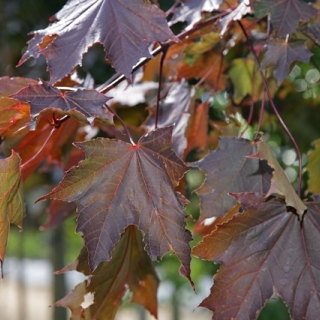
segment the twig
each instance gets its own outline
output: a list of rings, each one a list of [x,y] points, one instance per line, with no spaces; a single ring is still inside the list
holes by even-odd
[[[44,149],[46,145],[56,130],[58,130],[58,127],[54,126],[53,127],[50,133],[41,147],[30,159],[21,165],[21,169],[23,172],[23,169],[27,166],[39,156]]]
[[[160,112],[160,99],[162,80],[163,66],[166,55],[169,47],[167,45],[164,49],[163,47],[163,52],[160,60],[159,73],[159,82],[157,95],[156,110],[155,125],[155,129],[159,128],[158,127],[158,124]]]
[[[134,146],[136,145],[132,138],[132,137],[128,129],[128,128],[124,122],[118,115],[115,111],[106,104],[105,105],[105,106],[109,112],[111,112],[119,121],[123,127],[131,144]]]
[[[244,27],[241,22],[242,21],[238,21],[238,23],[243,32],[250,50],[252,53],[257,64],[259,68],[259,70],[264,86],[266,92],[271,105],[274,112],[280,123],[282,127],[289,137],[292,142],[297,153],[298,158],[299,162],[299,169],[298,188],[297,192],[300,198],[301,193],[302,175],[302,159],[300,151],[296,142],[280,115],[275,105],[271,94],[265,77],[262,71],[260,63],[256,53],[251,43],[248,35]]]
[[[192,29],[185,31],[181,32],[177,37],[180,41],[182,40],[191,34],[213,23],[213,22],[226,15],[231,12],[228,10],[214,16],[203,22],[194,25]],[[124,75],[120,73],[116,73],[111,79],[115,79],[110,83],[110,80],[96,88],[96,90],[102,93],[106,93],[126,79]],[[154,57],[164,51],[164,47],[170,48],[169,47],[177,42],[171,40],[159,46],[150,53]],[[152,58],[144,58],[133,67],[131,73],[133,73],[140,68],[146,64]]]

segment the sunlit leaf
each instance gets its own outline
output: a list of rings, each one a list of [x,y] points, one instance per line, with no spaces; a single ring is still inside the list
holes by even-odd
[[[85,1],[71,0],[54,16],[55,22],[46,28],[34,32],[34,37],[29,43],[28,49],[20,60],[19,66],[30,57],[38,57],[39,53],[45,55],[51,76],[50,83],[53,84],[72,71],[76,65],[81,64],[83,54],[96,42],[102,43],[106,52],[106,57],[116,69],[130,79],[131,68],[143,57],[151,57],[148,48],[149,44],[155,41],[163,42],[170,39],[176,40],[165,19],[165,13],[148,1],[140,0],[90,0]],[[54,35],[54,39],[43,45],[43,40]]]

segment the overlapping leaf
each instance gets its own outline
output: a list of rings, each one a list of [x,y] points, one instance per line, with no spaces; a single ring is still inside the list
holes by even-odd
[[[67,114],[73,114],[81,120],[81,115],[86,117],[89,123],[93,123],[95,116],[112,120],[113,115],[103,106],[110,98],[109,98],[95,90],[82,89],[78,89],[74,91],[67,92],[63,92],[56,88],[45,82],[40,83],[42,84],[34,85],[30,85],[27,87],[12,95],[12,97],[18,100],[29,102],[31,107],[31,116],[33,120],[40,112],[48,108],[61,110]],[[77,115],[74,111],[82,114],[77,116]]]
[[[144,246],[141,234],[136,226],[130,226],[126,230],[121,239],[116,245],[112,255],[111,261],[103,262],[94,272],[90,278],[90,280],[80,284],[67,296],[55,303],[56,306],[63,306],[72,309],[72,315],[71,319],[83,319],[87,320],[92,319],[114,319],[118,309],[122,303],[122,299],[128,288],[133,293],[132,302],[138,303],[145,307],[153,316],[157,317],[157,295],[158,279],[151,260],[144,250]],[[86,248],[83,248],[77,260],[68,267],[62,270],[62,272],[76,270],[89,276],[89,269],[87,263],[88,254]],[[86,293],[94,293],[94,303],[84,310],[81,306]]]
[[[186,229],[184,206],[186,201],[181,195],[174,192],[173,187],[177,185],[187,169],[183,162],[177,157],[171,148],[171,141],[172,127],[156,130],[142,137],[136,146],[123,142],[106,139],[98,139],[76,144],[85,152],[86,159],[80,163],[78,167],[72,169],[68,172],[59,186],[41,199],[50,198],[76,202],[79,212],[77,231],[83,232],[86,246],[88,250],[90,270],[94,270],[100,262],[111,259],[111,253],[121,234],[128,225],[136,224],[145,234],[144,239],[147,251],[153,260],[171,250],[174,250],[182,264],[180,272],[190,279],[190,247],[191,235]]]
[[[79,122],[74,119],[70,119],[61,125],[59,129],[54,131],[47,143],[46,141],[52,129],[52,126],[44,121],[40,121],[37,130],[28,132],[22,141],[17,145],[15,149],[19,154],[22,160],[23,165],[22,174],[24,180],[34,172],[43,160],[51,161],[55,161],[58,163],[62,163],[63,157],[67,158],[68,151],[72,149],[72,143],[75,139],[79,126]]]
[[[34,37],[29,43],[29,47],[19,63],[20,65],[30,57],[37,57],[40,53],[45,55],[51,75],[50,84],[54,83],[73,70],[76,65],[81,64],[82,57],[89,47],[98,42],[102,43],[106,52],[106,56],[117,71],[122,73],[129,78],[133,66],[143,57],[151,57],[148,48],[149,44],[154,41],[164,42],[171,39],[177,40],[168,27],[165,17],[165,13],[155,6],[144,0],[132,0],[128,1],[122,0],[70,0],[54,17],[57,21],[45,29],[36,31]],[[55,34],[55,39],[46,40]],[[47,41],[44,46],[43,41]]]
[[[265,196],[267,197],[272,194],[276,194],[284,197],[287,205],[292,207],[297,210],[297,214],[301,217],[307,208],[295,191],[292,186],[288,178],[283,170],[279,164],[276,158],[269,147],[263,140],[257,142],[257,154],[249,155],[248,158],[254,158],[262,160],[267,160],[269,166],[274,170],[271,182],[270,188]]]
[[[254,6],[256,16],[261,17],[266,15],[270,15],[272,25],[278,36],[283,37],[291,33],[295,32],[295,29],[299,21],[307,21],[314,16],[318,11],[310,5],[303,2],[299,0],[261,0],[255,3]]]
[[[209,101],[205,102],[197,105],[194,110],[192,119],[187,135],[187,146],[184,152],[185,157],[191,150],[196,149],[205,150],[207,146],[207,142],[208,138],[207,136],[208,130],[208,115]]]
[[[210,12],[214,10],[218,9],[223,0],[183,0],[179,8],[175,11],[173,16],[170,22],[172,24],[176,23],[180,21],[187,21],[190,27],[201,20],[201,12]]]
[[[272,173],[272,169],[267,165],[266,161],[260,161],[256,159],[248,159],[247,155],[256,153],[256,146],[251,142],[245,139],[226,137],[221,137],[218,149],[209,153],[206,157],[197,162],[191,164],[192,167],[197,167],[206,173],[206,179],[204,183],[196,192],[200,197],[202,210],[201,215],[201,219],[217,216],[222,216],[232,209],[236,203],[235,199],[229,196],[228,193],[233,192],[257,192],[261,194],[265,194],[269,191]]]
[[[194,254],[204,259],[212,260],[221,264],[220,270],[214,278],[214,283],[209,296],[200,304],[214,311],[213,319],[225,320],[234,319],[248,320],[255,319],[267,300],[275,293],[281,296],[288,306],[292,319],[316,319],[320,312],[320,257],[318,247],[320,240],[320,200],[306,204],[308,208],[301,225],[296,215],[288,211],[284,201],[275,197],[267,201],[261,195],[243,193],[234,195],[240,203],[244,212],[236,216],[228,223],[218,226],[217,230],[205,238],[194,250]]]
[[[262,62],[262,68],[264,69],[270,66],[274,66],[274,75],[279,85],[283,82],[284,78],[288,75],[292,62],[296,61],[300,61],[308,63],[312,54],[305,46],[304,42],[300,41],[292,42],[288,42],[284,40],[278,40],[270,40],[268,44],[268,49]]]
[[[15,77],[16,78],[2,77],[0,79],[0,110],[1,114],[0,121],[0,134],[3,139],[9,138],[17,135],[17,131],[27,124],[30,120],[30,109],[28,104],[19,102],[9,97],[10,95],[15,93],[22,89],[30,84],[35,84],[38,82],[32,79]]]
[[[5,159],[0,159],[0,179],[1,183],[0,190],[0,270],[1,275],[2,273],[2,267],[4,259],[10,228],[10,224],[16,224],[20,229],[22,226],[22,221],[24,217],[25,209],[23,199],[23,194],[20,170],[20,158],[13,150],[10,157]]]
[[[160,111],[158,123],[158,127],[163,127],[167,126],[174,125],[173,134],[173,141],[172,146],[178,156],[182,156],[183,153],[187,145],[187,141],[185,135],[186,128],[188,123],[188,120],[190,116],[191,100],[194,92],[188,86],[184,79],[179,82],[175,82],[170,85],[169,90],[166,96],[160,104]],[[146,127],[148,131],[153,130],[155,125],[156,111],[154,106],[150,111],[150,115],[146,122]]]

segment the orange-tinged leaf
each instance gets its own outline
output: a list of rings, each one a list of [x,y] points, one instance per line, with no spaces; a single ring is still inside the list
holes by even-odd
[[[20,229],[22,226],[22,222],[25,212],[21,179],[20,166],[20,158],[13,150],[10,157],[5,159],[0,159],[0,179],[1,183],[0,192],[0,258],[1,274],[9,233],[11,223],[16,224]]]
[[[78,285],[71,293],[59,301],[54,304],[57,306],[62,306],[70,308],[72,312],[73,319],[83,319],[87,320],[92,319],[102,320],[106,319],[110,320],[114,318],[122,302],[122,299],[128,288],[132,293],[132,297],[131,301],[139,304],[145,307],[155,317],[157,317],[157,290],[159,281],[153,266],[152,262],[144,249],[141,232],[134,226],[129,226],[115,247],[110,261],[101,263],[91,276],[90,280]],[[89,276],[89,268],[87,264],[88,255],[86,248],[83,248],[77,260],[69,266],[57,273],[74,270],[81,272]],[[94,303],[84,310],[80,305],[83,301],[83,296],[88,293],[94,293]],[[76,317],[81,314],[81,318]]]
[[[196,105],[193,115],[192,121],[188,129],[187,140],[187,147],[184,152],[185,157],[191,150],[196,149],[196,148],[202,150],[206,149],[207,145],[208,133],[208,111],[209,101]]]
[[[80,162],[79,166],[70,170],[59,185],[51,193],[39,199],[50,198],[76,202],[79,212],[77,231],[83,232],[85,242],[89,255],[89,264],[92,271],[103,261],[110,260],[112,251],[126,227],[135,224],[143,231],[148,254],[154,259],[173,249],[182,263],[180,271],[183,275],[190,279],[190,248],[191,234],[185,228],[184,198],[179,194],[175,193],[174,188],[185,173],[188,167],[176,156],[171,147],[172,127],[156,130],[142,137],[135,146],[121,141],[106,139],[97,139],[75,144],[85,152],[86,159]]]
[[[224,57],[211,51],[208,51],[197,58],[194,62],[190,64],[186,62],[180,62],[177,67],[179,77],[189,79],[193,78],[198,79],[202,79],[210,85],[213,89],[217,91],[225,87],[225,76],[222,74],[226,67],[226,63]]]
[[[22,135],[26,134],[17,131],[22,128],[30,121],[30,109],[29,105],[25,103],[19,102],[9,97],[10,95],[15,93],[30,84],[35,84],[38,82],[32,79],[15,77],[16,78],[2,77],[0,79],[0,110],[1,114],[0,121],[0,135],[3,140],[9,139],[18,135],[16,134]]]
[[[243,213],[236,214],[230,222],[218,226],[216,231],[207,237],[193,250],[193,254],[203,259],[213,260],[221,265],[219,270],[214,279],[214,284],[209,295],[200,305],[214,311],[212,319],[223,320],[237,319],[246,320],[256,319],[259,312],[268,300],[275,294],[280,295],[289,308],[292,319],[316,319],[320,311],[320,265],[318,244],[320,240],[320,204],[319,200],[305,204],[308,208],[302,223],[298,220],[297,215],[287,210],[286,203],[281,199],[272,197],[267,200],[261,195],[249,193],[231,194],[237,198],[241,205]]]
[[[70,118],[59,127],[52,135],[49,140],[45,143],[52,129],[50,124],[42,122],[36,131],[30,131],[16,148],[21,157],[23,165],[22,175],[24,180],[35,171],[42,161],[46,159],[49,161],[56,161],[61,162],[63,155],[62,148],[66,151],[66,147],[70,149],[75,138],[79,124],[77,120]],[[35,153],[38,155],[34,158]],[[41,152],[37,153],[41,148]]]
[[[303,213],[307,208],[295,191],[292,186],[289,180],[284,171],[279,164],[276,158],[270,148],[263,140],[256,142],[257,146],[257,153],[252,155],[248,156],[248,158],[254,158],[262,160],[263,159],[267,161],[269,166],[274,170],[271,182],[270,188],[266,196],[267,197],[272,194],[276,194],[285,198],[287,205],[292,207],[296,209],[299,216],[302,217]]]

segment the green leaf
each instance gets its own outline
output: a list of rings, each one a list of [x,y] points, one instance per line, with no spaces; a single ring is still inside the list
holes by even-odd
[[[318,139],[313,142],[315,149],[309,152],[308,157],[308,162],[307,169],[309,173],[309,177],[308,186],[309,191],[313,193],[314,194],[320,194],[320,182],[319,184],[320,178],[320,139]]]
[[[16,224],[20,228],[22,227],[22,223],[25,213],[25,208],[23,198],[23,194],[20,167],[20,158],[13,150],[10,157],[5,159],[0,159],[0,179],[1,183],[0,192],[0,256],[1,274],[2,272],[2,267],[4,259],[11,223]]]

